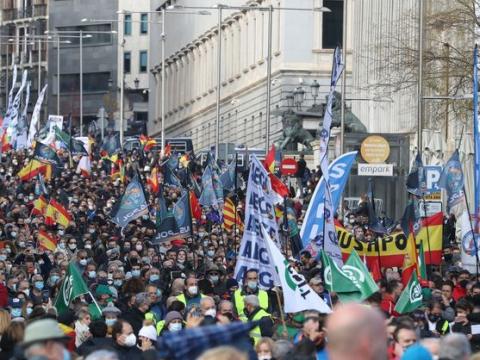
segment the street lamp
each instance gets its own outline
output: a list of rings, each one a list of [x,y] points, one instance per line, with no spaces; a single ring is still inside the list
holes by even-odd
[[[289,93],[286,97],[287,102],[287,106],[290,108],[293,108],[295,104],[293,92]]]
[[[300,87],[295,88],[294,93],[293,91],[294,103],[297,107],[297,109],[301,110],[300,109],[305,97],[305,91],[302,86],[298,86]]]
[[[140,82],[138,78],[135,78],[134,83],[135,89],[138,89],[139,87],[139,82]]]
[[[316,81],[318,80],[313,80],[313,82],[310,86],[312,94],[313,100],[313,104],[315,107],[316,103],[316,100],[319,94],[319,92],[320,84]]]

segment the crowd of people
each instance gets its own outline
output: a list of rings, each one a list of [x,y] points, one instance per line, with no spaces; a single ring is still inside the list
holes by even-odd
[[[480,359],[480,355],[470,355],[480,350],[480,283],[477,276],[460,267],[453,221],[445,220],[443,263],[442,268],[430,267],[428,284],[423,287],[423,307],[402,316],[393,310],[402,290],[400,269],[382,269],[382,278],[378,282],[380,290],[362,304],[341,304],[336,295],[325,289],[321,262],[305,251],[289,259],[291,266],[304,276],[309,285],[334,311],[328,315],[312,311],[290,314],[283,314],[281,288],[260,289],[257,270],[248,270],[240,283],[234,277],[236,256],[242,236],[238,227],[227,231],[205,207],[200,220],[194,220],[192,235],[157,244],[156,239],[157,196],[146,186],[150,212],[132,222],[122,230],[110,220],[109,214],[122,195],[129,180],[139,172],[144,183],[152,168],[159,164],[158,154],[133,151],[121,154],[125,168],[125,180],[111,177],[111,162],[94,155],[89,177],[77,171],[67,152],[59,154],[64,166],[43,186],[40,178],[22,182],[16,174],[31,159],[32,151],[3,151],[0,160],[0,308],[0,359],[72,359],[81,357],[91,360],[175,358],[174,354],[186,350],[181,345],[172,350],[170,341],[181,341],[175,333],[189,340],[189,333],[221,339],[232,326],[251,323],[246,334],[224,342],[206,341],[197,357],[201,359],[289,359]],[[69,226],[47,225],[42,215],[32,215],[33,202],[45,191],[64,205],[73,217]],[[72,301],[68,310],[59,312],[54,305],[71,262],[77,267],[90,291]],[[293,191],[291,203],[299,226],[309,198],[322,174],[307,171],[302,164],[299,183],[305,187],[295,195]],[[346,211],[342,220],[346,229],[358,236],[369,235],[361,205],[357,211]],[[51,252],[38,245],[38,231],[43,231],[56,240],[56,249]],[[162,190],[169,209],[180,196],[180,188],[164,186]],[[245,191],[239,190],[234,199],[238,204],[240,218],[245,210]],[[188,166],[199,182],[202,172],[202,167],[191,158]],[[93,301],[101,308],[101,316],[95,316],[90,310]]]

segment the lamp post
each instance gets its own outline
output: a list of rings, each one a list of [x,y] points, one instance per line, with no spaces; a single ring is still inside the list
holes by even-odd
[[[313,100],[313,104],[315,107],[316,103],[316,100],[319,94],[319,91],[320,85],[315,78],[310,86],[312,94]]]
[[[302,86],[298,86],[293,92],[294,102],[295,106],[296,104],[297,110],[301,110],[301,106],[304,100],[305,96],[305,91]]]
[[[216,115],[215,138],[215,158],[217,161],[219,156],[220,128],[220,105],[221,95],[220,91],[221,87],[221,41],[222,33],[221,35],[222,29],[222,11],[223,5],[217,5],[218,11],[218,20],[217,29],[218,33],[217,40],[217,76],[216,111]]]

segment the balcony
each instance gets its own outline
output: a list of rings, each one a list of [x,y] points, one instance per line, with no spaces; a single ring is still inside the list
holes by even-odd
[[[41,5],[34,5],[33,7],[22,9],[3,9],[3,21],[12,21],[26,18],[39,17],[47,17],[47,5],[43,4]]]

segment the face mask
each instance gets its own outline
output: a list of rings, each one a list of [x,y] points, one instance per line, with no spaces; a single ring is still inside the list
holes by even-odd
[[[85,249],[91,249],[92,247],[92,245],[90,244],[86,244],[85,247]]]
[[[215,318],[216,314],[216,309],[214,308],[210,308],[212,309],[207,309],[209,310],[205,311],[205,315],[207,316],[211,316],[211,317]]]
[[[139,270],[132,270],[131,275],[132,273],[132,276],[137,278],[140,277],[141,271]]]
[[[3,254],[1,255],[0,256],[0,261],[5,261],[7,258],[8,257],[4,254]]]
[[[11,232],[11,236],[14,238],[16,238],[17,234],[16,232]],[[26,243],[22,242],[19,244],[23,243],[23,246],[19,245],[22,247],[26,246],[25,245],[25,244]]]
[[[150,276],[150,281],[153,282],[158,281],[160,277],[158,274],[153,274],[151,275]]]
[[[7,247],[9,248],[5,248],[5,250],[7,253],[8,254],[12,253],[11,252],[11,248]]]
[[[261,355],[263,356],[258,356],[258,360],[270,360],[272,359],[271,355]]]
[[[136,338],[135,334],[131,333],[133,334],[128,335],[125,339],[125,346],[130,347],[132,347],[136,345]]]
[[[23,242],[20,242],[18,243],[19,247],[24,248],[25,246],[25,242],[21,241]],[[15,236],[13,235],[14,233],[12,233],[13,238],[14,236],[15,238],[16,234],[15,232]]]
[[[123,280],[114,280],[113,283],[115,287],[121,287],[123,282],[121,281]]]
[[[437,322],[440,318],[440,316],[439,315],[429,314],[428,317],[431,322]]]
[[[204,247],[207,247],[209,243],[208,241],[204,241],[203,244]]]
[[[91,234],[95,233],[95,229],[90,229],[87,231]]]
[[[248,288],[250,288],[252,290],[256,290],[257,288],[257,281],[248,281],[247,284]]]
[[[63,349],[63,360],[71,360],[71,357],[69,352],[65,349]]]
[[[139,252],[142,251],[143,247],[140,245],[136,245],[135,249],[137,249],[135,250]]]
[[[198,286],[191,286],[189,287],[188,288],[188,292],[192,295],[197,295],[198,291]]]
[[[30,289],[27,289],[23,290],[23,291],[27,297],[30,295]]]
[[[36,281],[34,284],[35,288],[39,290],[43,290],[44,286],[44,282],[42,281]]]
[[[85,259],[81,259],[79,262],[80,265],[82,266],[86,266],[87,264],[87,260]]]
[[[90,271],[88,272],[88,276],[90,279],[94,279],[96,276],[96,271]]]
[[[219,276],[215,275],[214,277],[213,275],[209,277],[212,282],[212,283],[217,284],[219,280]]]
[[[116,319],[105,319],[105,321],[106,325],[110,327],[114,325],[116,321]]]
[[[63,236],[65,232],[63,231],[65,230],[59,230],[58,233],[59,236]]]
[[[34,199],[34,196],[32,195],[31,195],[27,198],[31,201],[35,200]]]
[[[69,249],[73,251],[74,250],[76,249],[77,245],[75,244],[68,244]]]
[[[180,331],[182,328],[182,324],[180,323],[170,323],[168,327],[169,331],[173,332]]]
[[[207,251],[207,256],[212,257],[214,256],[215,252],[216,251],[210,250]]]
[[[21,317],[22,313],[22,312],[21,308],[15,308],[11,309],[11,314],[12,318]]]
[[[59,248],[61,249],[65,249],[65,243],[59,243]]]
[[[56,275],[52,275],[50,278],[50,283],[52,286],[56,284],[60,277]]]
[[[27,306],[26,311],[27,315],[30,315],[32,313],[33,309],[34,308],[28,307]]]

